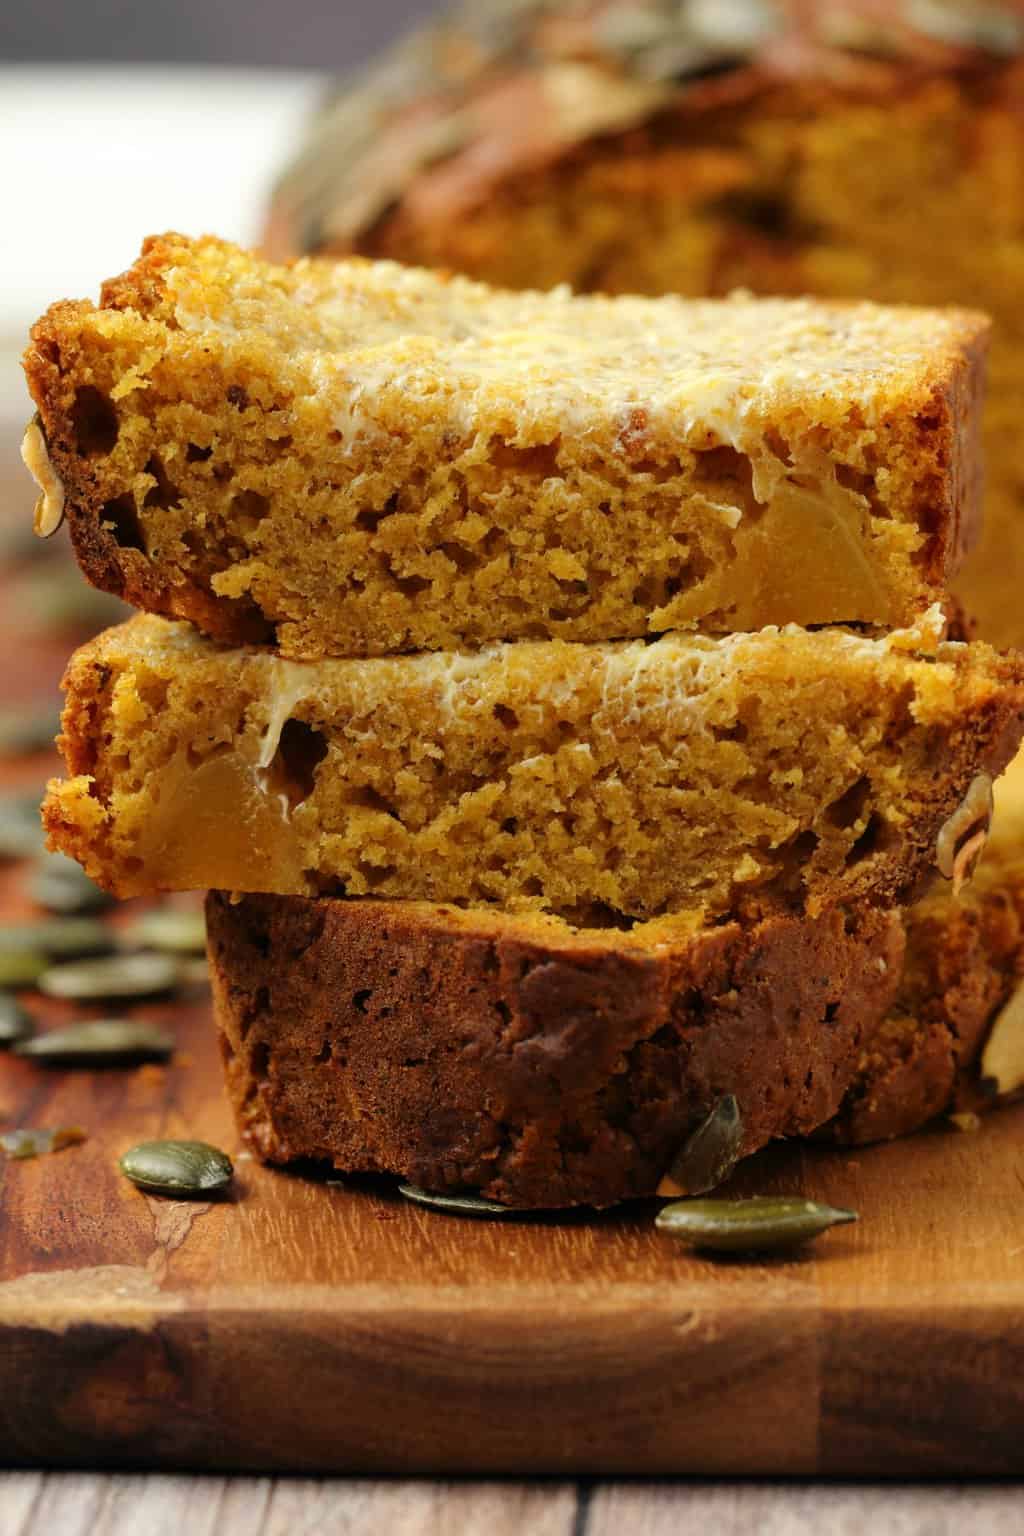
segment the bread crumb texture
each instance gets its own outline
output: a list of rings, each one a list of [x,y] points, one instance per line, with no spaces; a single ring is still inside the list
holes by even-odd
[[[141,608],[190,619],[220,640],[274,642],[288,658],[381,654],[544,637],[596,641],[695,627],[721,633],[778,623],[907,625],[941,595],[977,520],[978,464],[974,438],[988,324],[973,313],[741,297],[711,301],[503,291],[386,261],[270,265],[223,242],[170,236],[150,240],[134,267],[105,286],[100,304],[58,303],[34,327],[25,367],[79,560],[89,579]]]
[[[67,672],[63,746],[69,777],[51,785],[44,812],[52,841],[121,897],[161,889],[215,888],[288,894],[374,895],[583,914],[595,909],[638,918],[688,910],[710,915],[806,910],[857,896],[894,902],[935,862],[937,836],[981,772],[996,776],[1016,749],[1024,727],[1024,662],[982,646],[941,642],[936,621],[877,640],[843,630],[772,629],[722,638],[674,636],[604,645],[525,641],[468,653],[296,663],[259,648],[220,649],[186,625],[144,616],[109,631],[77,652]]]

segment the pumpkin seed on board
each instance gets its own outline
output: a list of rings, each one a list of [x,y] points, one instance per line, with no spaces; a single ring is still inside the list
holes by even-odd
[[[184,956],[178,962],[179,976],[179,985],[183,988],[207,987],[210,983],[210,974],[208,961],[205,955]]]
[[[76,958],[110,953],[114,948],[113,935],[107,926],[94,918],[69,916],[44,919],[40,921],[10,924],[0,927],[0,956],[12,950],[27,948],[40,951],[52,959]]]
[[[833,1226],[857,1220],[857,1212],[832,1207],[810,1200],[763,1196],[736,1200],[685,1200],[664,1207],[655,1220],[656,1228],[696,1248],[732,1253],[777,1251],[795,1247],[816,1237]]]
[[[120,1169],[128,1179],[143,1191],[178,1198],[198,1198],[221,1191],[230,1183],[234,1172],[231,1160],[225,1153],[205,1142],[188,1140],[144,1142],[130,1149],[119,1160]]]
[[[15,1044],[14,1049],[16,1055],[55,1067],[125,1065],[144,1061],[167,1060],[173,1052],[176,1042],[167,1032],[154,1025],[137,1020],[111,1018],[81,1022],[48,1031]]]
[[[41,852],[44,845],[44,834],[40,817],[40,807],[41,793],[21,794],[0,797],[0,859],[18,859],[31,857]]]
[[[94,632],[106,626],[115,624],[127,617],[131,611],[120,600],[89,585],[75,566],[53,564],[52,568],[42,570],[18,582],[15,597],[17,616],[33,633],[50,630]]]
[[[22,1041],[31,1037],[35,1031],[33,1018],[10,993],[0,992],[0,1050],[7,1049]]]
[[[13,757],[29,754],[52,748],[60,727],[60,713],[58,709],[52,708],[44,711],[0,709],[0,756]]]
[[[53,1129],[18,1129],[0,1134],[0,1150],[10,1159],[21,1160],[59,1151],[71,1146],[80,1144],[87,1139],[85,1133],[77,1126]]]
[[[0,525],[0,562],[7,564],[42,560],[48,557],[51,561],[54,557],[55,546],[42,540],[35,533],[31,523],[18,519],[17,521]]]
[[[28,885],[28,894],[35,903],[53,912],[70,915],[101,910],[113,904],[113,897],[96,885],[77,862],[63,854],[53,853],[44,855],[35,868]]]
[[[743,1139],[743,1123],[737,1099],[731,1093],[719,1100],[710,1113],[686,1141],[659,1184],[657,1194],[662,1197],[697,1196],[712,1190],[726,1179],[738,1161]]]
[[[427,1191],[407,1183],[400,1183],[398,1192],[411,1202],[453,1214],[477,1217],[506,1217],[524,1214],[495,1202],[469,1195],[450,1194]]]
[[[19,946],[12,946],[8,948],[0,947],[0,989],[10,989],[34,986],[49,967],[51,962],[46,954],[39,948],[25,945]]]
[[[184,955],[206,953],[206,925],[202,910],[168,906],[152,908],[123,930],[121,937],[125,947],[132,949],[145,949]]]
[[[179,967],[174,957],[148,952],[101,957],[60,964],[49,968],[38,979],[38,988],[48,996],[78,1001],[87,1001],[112,998],[129,999],[147,997],[172,990],[179,982]]]

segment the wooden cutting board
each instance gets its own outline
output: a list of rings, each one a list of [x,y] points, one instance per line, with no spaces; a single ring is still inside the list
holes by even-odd
[[[779,1262],[714,1261],[687,1253],[653,1230],[651,1205],[595,1215],[488,1222],[446,1216],[405,1204],[388,1182],[328,1182],[264,1169],[241,1153],[233,1195],[219,1203],[181,1204],[144,1197],[116,1172],[117,1155],[143,1137],[201,1136],[240,1153],[220,1091],[218,1051],[206,997],[138,1010],[175,1028],[180,1052],[168,1067],[59,1074],[0,1056],[0,1116],[9,1125],[82,1125],[87,1143],[34,1161],[0,1163],[0,1459],[9,1464],[388,1472],[884,1475],[1018,1473],[1024,1470],[1024,1107],[994,1115],[976,1135],[940,1129],[900,1144],[851,1152],[780,1146],[744,1165],[733,1182],[736,1192],[799,1192],[860,1210],[860,1224],[833,1231],[803,1257]],[[71,638],[31,633],[0,595],[7,705],[52,692]],[[23,871],[0,866],[0,915],[24,910]],[[3,771],[4,787],[38,783],[52,763],[41,758]],[[54,1023],[69,1011],[56,1003],[41,1012]]]

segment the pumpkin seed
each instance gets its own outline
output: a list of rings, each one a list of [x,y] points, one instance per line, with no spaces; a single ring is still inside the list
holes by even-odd
[[[17,617],[34,633],[47,630],[92,631],[118,623],[131,612],[121,601],[91,586],[83,580],[77,567],[56,564],[50,569],[45,569],[18,582],[15,598]]]
[[[13,924],[0,928],[0,956],[14,949],[33,949],[41,951],[52,959],[70,958],[108,953],[115,947],[111,931],[102,923],[93,918],[69,916],[46,919],[36,922]]]
[[[0,859],[20,859],[34,856],[42,850],[44,843],[44,834],[40,816],[40,794],[33,793],[7,796],[0,800]]]
[[[204,955],[183,957],[179,962],[179,984],[182,988],[203,987],[210,986],[210,973],[207,959]]]
[[[0,948],[0,988],[5,989],[33,986],[49,967],[50,961],[40,948],[25,946],[17,947],[13,945],[9,948]]]
[[[400,1183],[398,1192],[411,1202],[450,1213],[478,1217],[508,1217],[521,1213],[495,1202],[469,1195],[432,1192],[406,1183]]]
[[[34,1032],[34,1022],[31,1015],[10,994],[0,992],[0,1050],[8,1048],[23,1040],[30,1038]]]
[[[906,9],[909,23],[937,41],[956,47],[978,48],[997,55],[1012,57],[1024,46],[1024,26],[1019,16],[1014,16],[1007,5],[965,5],[947,0],[907,0]]]
[[[48,556],[52,561],[54,553],[54,545],[41,540],[35,533],[32,523],[20,520],[8,523],[5,519],[4,525],[0,527],[0,562],[7,564],[40,560]]]
[[[0,1150],[10,1159],[26,1159],[58,1151],[83,1142],[87,1139],[85,1133],[76,1126],[54,1129],[18,1129],[0,1134]]]
[[[29,883],[28,894],[35,903],[52,911],[64,914],[80,914],[104,909],[112,904],[113,898],[94,883],[77,862],[63,854],[55,853],[46,855],[39,863]]]
[[[175,1043],[172,1037],[157,1026],[137,1020],[110,1018],[76,1023],[40,1034],[14,1045],[15,1054],[49,1065],[64,1067],[127,1064],[150,1060],[166,1060],[173,1052]]]
[[[190,1140],[175,1140],[143,1142],[128,1151],[120,1158],[119,1165],[125,1176],[139,1188],[147,1192],[182,1198],[200,1197],[223,1190],[231,1181],[234,1169],[230,1159],[225,1153],[205,1142]]]
[[[835,1225],[855,1221],[858,1215],[854,1211],[834,1208],[809,1200],[766,1196],[735,1200],[686,1200],[664,1207],[655,1220],[657,1228],[694,1247],[722,1252],[755,1252],[788,1249],[812,1239]]]
[[[60,711],[52,708],[44,711],[34,711],[0,710],[0,755],[12,757],[29,754],[51,748],[60,729]]]
[[[737,1099],[731,1094],[722,1098],[684,1144],[658,1186],[658,1195],[664,1197],[697,1196],[712,1190],[726,1179],[738,1161],[743,1139],[743,1123]]]
[[[85,960],[52,966],[39,977],[38,986],[48,996],[80,1001],[110,998],[140,998],[169,991],[178,984],[180,968],[171,956],[140,952]]]
[[[128,948],[153,950],[176,954],[204,954],[206,946],[206,925],[202,910],[166,906],[153,909],[145,913],[123,931],[123,940]]]

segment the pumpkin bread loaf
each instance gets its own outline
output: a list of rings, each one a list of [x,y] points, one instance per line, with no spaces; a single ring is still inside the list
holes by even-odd
[[[693,910],[711,917],[820,911],[830,903],[863,899],[886,905],[904,898],[935,865],[960,881],[970,869],[995,778],[1018,748],[1024,726],[1024,658],[942,638],[940,613],[917,628],[874,639],[842,630],[771,629],[719,638],[677,636],[604,645],[528,641],[467,653],[300,663],[259,648],[221,649],[186,625],[144,615],[105,633],[75,653],[66,677],[63,749],[69,778],[53,782],[43,811],[53,846],[80,860],[95,879],[120,896],[196,887],[300,895],[362,895],[551,910],[585,924],[596,911],[636,918]]]
[[[37,526],[51,532],[66,514],[79,562],[90,580],[140,608],[189,619],[225,642],[273,642],[283,656],[309,659],[468,647],[518,638],[619,639],[696,626],[718,633],[756,629],[770,623],[908,625],[943,594],[975,532],[980,471],[976,439],[987,323],[974,313],[786,300],[681,301],[503,292],[429,272],[361,261],[275,267],[218,240],[152,239],[133,268],[105,286],[100,303],[57,303],[35,327],[24,364],[39,415],[26,434],[25,455],[43,487]]]
[[[446,268],[510,287],[547,287],[564,281],[587,292],[711,295],[733,291],[977,306],[996,320],[985,436],[987,483],[985,534],[960,583],[968,607],[980,615],[984,637],[1002,645],[1024,641],[1016,570],[1007,557],[1024,514],[1018,407],[1024,388],[1024,12],[1018,0],[828,0],[711,0],[475,0],[457,6],[330,93],[275,195],[265,244],[276,256],[353,252]]]

